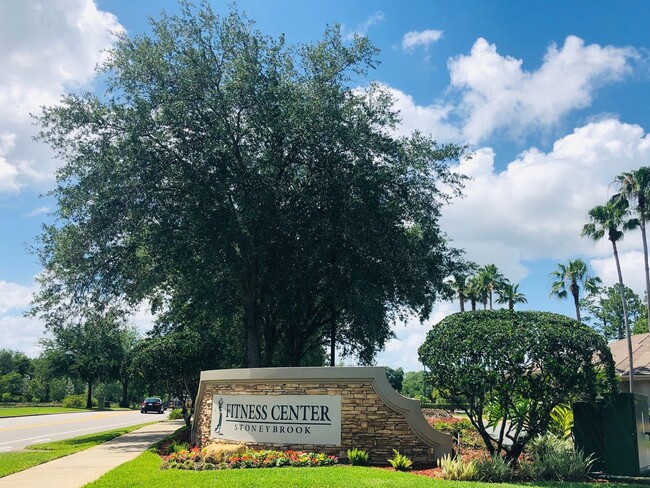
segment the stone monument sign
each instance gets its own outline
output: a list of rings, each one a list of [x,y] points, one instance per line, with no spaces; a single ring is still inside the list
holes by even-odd
[[[384,464],[394,448],[410,457],[415,463],[431,465],[444,454],[451,453],[452,445],[451,436],[434,430],[423,417],[419,402],[401,396],[389,384],[383,367],[315,367],[311,368],[270,368],[203,371],[197,397],[192,437],[201,447],[212,442],[238,443],[245,444],[254,449],[286,449],[319,451],[345,458],[350,447],[368,451],[372,463]]]

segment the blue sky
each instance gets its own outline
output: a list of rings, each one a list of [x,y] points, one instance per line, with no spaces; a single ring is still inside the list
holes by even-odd
[[[418,129],[444,142],[470,143],[475,156],[454,169],[471,177],[465,196],[444,210],[442,228],[477,263],[495,263],[528,297],[527,309],[548,310],[573,315],[572,304],[548,299],[549,274],[558,263],[581,256],[608,285],[615,281],[615,270],[607,241],[596,245],[578,236],[588,209],[605,201],[614,189],[609,185],[618,173],[650,164],[650,96],[650,69],[647,24],[650,4],[643,1],[610,2],[600,1],[374,1],[251,0],[238,2],[239,9],[247,11],[260,30],[274,37],[284,32],[289,43],[300,43],[318,39],[327,24],[340,23],[344,36],[367,35],[380,50],[380,64],[359,87],[374,79],[391,90],[403,121],[398,131],[403,134]],[[4,231],[0,244],[0,346],[38,355],[36,344],[44,329],[37,319],[21,317],[34,289],[33,278],[40,270],[35,258],[26,252],[55,203],[44,195],[52,186],[57,163],[48,147],[31,140],[36,130],[29,113],[38,113],[40,105],[55,104],[62,92],[102,89],[92,70],[112,41],[110,32],[123,29],[134,35],[148,30],[147,16],[156,17],[162,8],[173,13],[178,7],[174,1],[88,0],[26,0],[0,3],[0,217]],[[430,321],[422,325],[414,321],[396,326],[397,337],[378,358],[378,363],[418,370],[416,351],[430,325],[457,309],[457,303],[439,303]],[[643,280],[640,235],[627,235],[621,250],[624,279],[640,294]],[[151,320],[144,308],[134,312],[134,321],[145,331]],[[227,12],[227,2],[210,1],[217,12]]]

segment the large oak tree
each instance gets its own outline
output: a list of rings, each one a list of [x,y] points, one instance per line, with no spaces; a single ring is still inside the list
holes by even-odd
[[[44,230],[38,251],[45,269],[34,313],[48,313],[61,307],[82,309],[90,303],[118,302],[132,306],[147,300],[161,310],[172,310],[182,324],[181,312],[189,308],[216,323],[239,320],[246,347],[244,365],[306,364],[329,344],[332,363],[336,347],[357,355],[367,363],[391,336],[390,321],[405,309],[426,317],[442,292],[453,258],[437,223],[441,205],[460,190],[461,180],[447,167],[464,154],[462,146],[438,144],[425,136],[398,137],[394,134],[399,120],[389,95],[378,83],[361,90],[367,70],[377,64],[377,50],[362,36],[346,44],[337,25],[327,29],[319,42],[294,47],[263,35],[235,10],[220,18],[205,4],[199,9],[184,3],[181,14],[152,21],[151,34],[121,37],[101,69],[108,83],[105,95],[65,95],[60,104],[43,109],[40,138],[56,149],[63,163],[57,175],[58,222]]]

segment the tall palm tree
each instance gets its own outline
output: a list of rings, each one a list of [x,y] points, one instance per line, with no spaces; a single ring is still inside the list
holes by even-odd
[[[648,258],[648,249],[646,231],[646,223],[649,219],[650,215],[650,167],[642,167],[634,171],[625,172],[617,176],[615,181],[619,187],[619,194],[614,196],[615,199],[625,199],[636,212],[642,237],[646,286],[646,305],[649,318],[650,316],[650,272]]]
[[[588,291],[596,289],[601,282],[600,278],[590,276],[586,265],[583,260],[579,258],[573,261],[569,261],[567,265],[559,264],[557,269],[551,273],[552,282],[550,296],[554,296],[560,299],[566,299],[569,292],[573,297],[577,320],[581,322],[580,309],[580,284]]]
[[[477,276],[474,276],[468,280],[467,286],[465,290],[466,297],[470,301],[471,305],[471,310],[476,312],[477,303],[481,298],[480,284],[478,281]]]
[[[479,269],[478,275],[478,279],[481,288],[483,299],[484,309],[486,308],[487,302],[489,298],[489,307],[491,311],[493,308],[493,293],[499,290],[505,279],[503,275],[499,271],[495,264],[488,264]]]
[[[499,296],[496,301],[497,303],[502,304],[506,304],[507,302],[509,310],[514,310],[514,305],[520,303],[527,303],[527,299],[523,293],[519,292],[519,284],[511,284],[509,281],[505,280],[501,287],[497,291]]]
[[[470,287],[470,275],[478,268],[477,264],[471,261],[462,261],[458,266],[456,270],[451,274],[451,278],[448,282],[451,287],[454,291],[460,303],[460,312],[465,312],[465,303],[470,297],[467,296],[469,285]],[[474,310],[475,308],[475,301],[474,303]]]
[[[583,226],[581,234],[584,237],[588,237],[595,241],[601,240],[606,234],[612,245],[617,270],[620,294],[622,302],[624,324],[626,332],[630,374],[629,391],[633,393],[633,363],[631,334],[628,316],[627,305],[625,294],[625,290],[617,247],[617,242],[622,239],[624,235],[623,231],[637,226],[637,219],[625,219],[628,212],[628,206],[626,200],[615,198],[609,201],[606,205],[600,205],[593,208],[588,212],[589,222]]]

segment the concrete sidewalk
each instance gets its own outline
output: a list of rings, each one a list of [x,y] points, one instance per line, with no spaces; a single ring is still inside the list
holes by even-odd
[[[183,426],[183,420],[159,422],[121,436],[105,443],[83,451],[51,461],[0,479],[0,488],[16,487],[25,488],[48,486],[46,488],[77,488],[97,479],[107,472],[122,464],[135,458],[153,444],[157,442]]]

